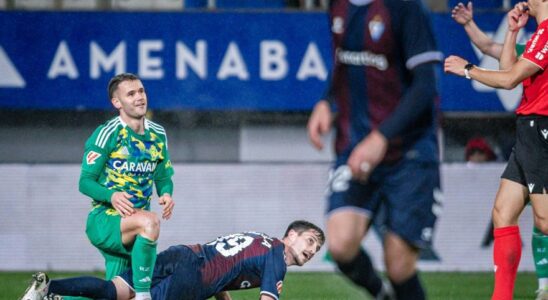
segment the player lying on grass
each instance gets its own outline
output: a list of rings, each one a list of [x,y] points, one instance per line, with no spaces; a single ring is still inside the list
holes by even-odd
[[[158,254],[153,275],[151,293],[153,299],[205,299],[214,296],[218,299],[232,299],[227,291],[260,287],[260,300],[278,299],[282,289],[283,282],[288,266],[295,265],[302,266],[318,252],[325,240],[324,232],[317,226],[306,221],[299,220],[290,223],[282,240],[257,232],[246,232],[220,237],[210,243],[195,245],[181,245],[173,246]],[[132,270],[128,269],[120,275],[109,281],[90,276],[54,280],[50,281],[44,272],[33,274],[34,279],[21,300],[41,300],[45,297],[54,295],[71,296],[81,296],[97,299],[108,299],[129,300],[134,296]]]

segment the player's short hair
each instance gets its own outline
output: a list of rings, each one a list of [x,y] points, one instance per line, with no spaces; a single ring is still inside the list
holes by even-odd
[[[115,76],[109,81],[108,88],[108,93],[109,99],[112,99],[114,93],[118,87],[121,82],[128,81],[140,80],[140,79],[137,75],[130,73],[122,73]]]
[[[315,232],[316,237],[318,238],[321,245],[323,245],[325,241],[325,235],[322,229],[314,224],[304,220],[296,220],[291,223],[288,227],[283,237],[287,237],[291,229],[292,230],[293,230],[300,234],[301,233],[311,230]]]

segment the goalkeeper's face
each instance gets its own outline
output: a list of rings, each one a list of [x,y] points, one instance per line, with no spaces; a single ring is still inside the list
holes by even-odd
[[[321,244],[314,230],[310,229],[299,233],[299,232],[292,230],[288,233],[288,235],[285,239],[287,263],[289,265],[297,265],[302,266],[307,262],[320,250]]]
[[[141,119],[146,115],[147,109],[147,96],[143,85],[140,80],[129,80],[120,83],[114,94],[112,101],[113,105],[119,110],[121,115],[124,117],[132,119]]]

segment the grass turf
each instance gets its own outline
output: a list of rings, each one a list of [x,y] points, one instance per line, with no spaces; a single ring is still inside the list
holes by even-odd
[[[348,281],[335,273],[311,272],[291,272],[286,275],[283,288],[282,299],[296,299],[300,300],[315,299],[334,299],[338,300],[369,299],[365,293],[351,285]],[[493,273],[428,272],[422,272],[421,276],[427,290],[428,299],[435,300],[465,299],[469,300],[480,299],[490,299],[493,282]],[[7,300],[19,299],[26,287],[31,277],[32,272],[0,272],[0,300]],[[516,283],[514,295],[516,300],[527,299],[534,299],[537,283],[535,273],[519,273]],[[251,299],[256,300],[258,296],[258,289],[231,292],[233,299]],[[59,278],[84,275],[102,276],[102,273],[83,273],[49,272],[50,278]]]

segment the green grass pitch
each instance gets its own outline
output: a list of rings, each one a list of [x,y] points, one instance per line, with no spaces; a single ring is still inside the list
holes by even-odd
[[[336,273],[322,272],[289,272],[286,277],[281,298],[303,300],[333,299],[337,300],[370,299],[361,291],[350,284]],[[468,300],[481,299],[490,299],[493,282],[493,273],[426,272],[422,272],[421,277],[427,289],[428,299],[437,300],[464,299]],[[0,300],[14,300],[19,298],[26,288],[31,276],[32,272],[0,272]],[[537,283],[535,273],[519,273],[516,284],[514,299],[534,299]],[[231,292],[233,299],[251,299],[256,300],[258,296],[258,288],[244,291]],[[59,278],[71,276],[87,275],[102,276],[102,273],[49,273],[51,278]]]

